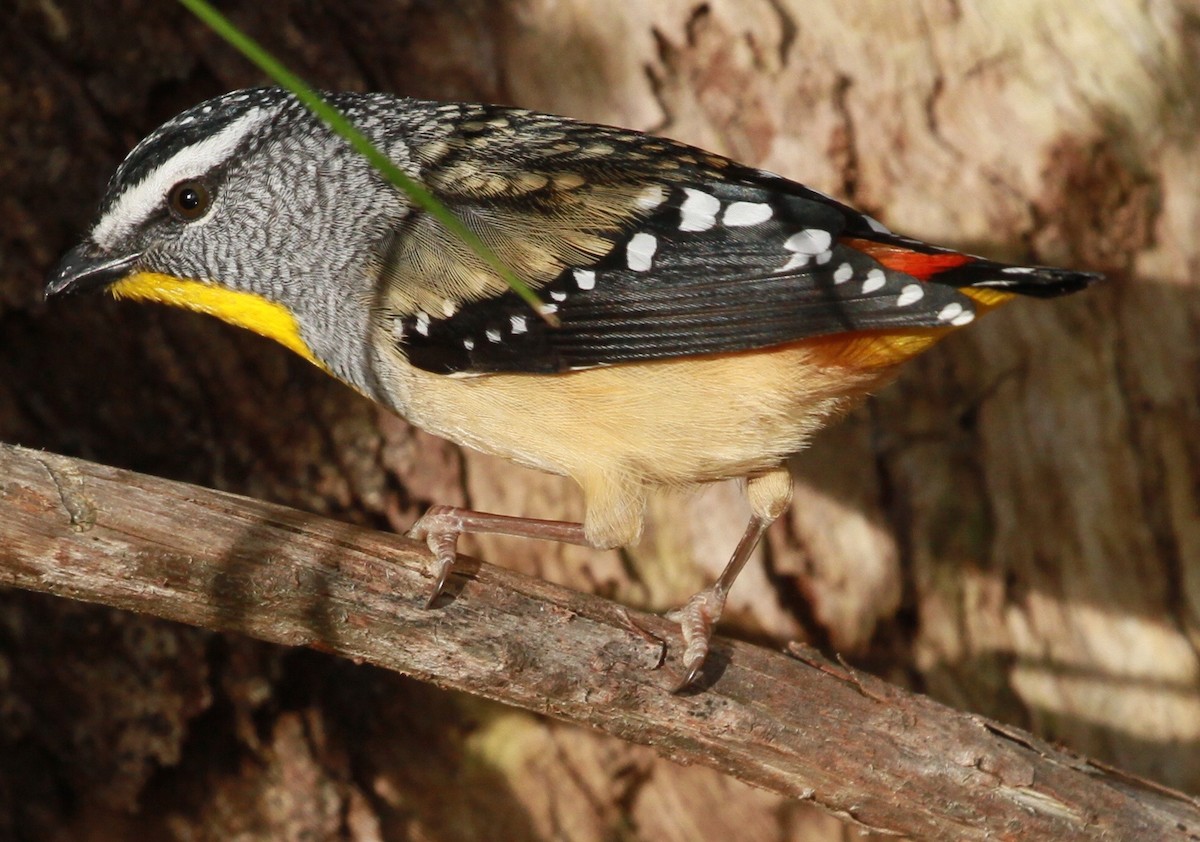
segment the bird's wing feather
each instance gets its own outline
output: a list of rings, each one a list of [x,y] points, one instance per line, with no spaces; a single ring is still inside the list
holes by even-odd
[[[506,154],[489,159],[471,151],[470,137],[446,144],[428,179],[438,195],[534,288],[559,321],[558,327],[545,323],[463,246],[450,243],[425,215],[413,214],[384,260],[385,317],[394,319],[393,335],[412,364],[436,373],[556,372],[626,362],[764,348],[840,332],[947,327],[973,317],[973,300],[948,285],[925,283],[838,239],[879,235],[883,229],[863,215],[792,182],[655,138],[572,123],[563,136],[530,145],[530,132],[516,133]]]

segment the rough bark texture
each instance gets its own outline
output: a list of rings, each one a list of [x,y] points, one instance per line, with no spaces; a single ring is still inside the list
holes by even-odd
[[[810,802],[869,829],[924,838],[966,840],[1051,838],[1200,839],[1200,800],[1060,750],[1019,729],[951,708],[824,659],[808,646],[792,645],[789,655],[717,638],[698,684],[677,694],[682,646],[677,628],[666,619],[464,558],[450,587],[432,608],[426,604],[433,569],[421,543],[272,504],[57,455],[0,444],[0,584],[63,596],[277,643],[308,646],[651,746],[680,763],[705,765],[794,800]]]
[[[901,231],[986,253],[1110,271],[1110,284],[1062,301],[1017,303],[948,340],[796,460],[797,504],[735,589],[724,630],[767,644],[802,637],[896,682],[1190,792],[1200,791],[1200,267],[1200,6],[1193,0],[1056,0],[999,4],[665,0],[611,7],[580,0],[298,3],[225,3],[231,15],[322,86],[509,102],[668,134],[792,176],[858,204]],[[0,594],[0,838],[345,839],[835,839],[855,832],[811,808],[585,731],[335,659],[16,591]],[[88,298],[42,306],[39,278],[84,225],[113,166],[142,134],[185,105],[261,78],[173,3],[18,0],[0,15],[0,439],[272,500],[368,526],[402,528],[430,501],[542,516],[578,517],[580,502],[569,485],[452,448],[367,405],[281,349],[203,318]],[[651,609],[673,606],[714,575],[744,524],[735,489],[719,487],[693,499],[657,501],[644,543],[624,555],[481,539],[473,550],[523,571]]]

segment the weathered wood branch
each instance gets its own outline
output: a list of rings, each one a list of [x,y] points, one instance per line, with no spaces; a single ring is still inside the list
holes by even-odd
[[[953,710],[795,647],[791,656],[719,639],[701,689],[675,696],[677,641],[673,625],[658,617],[628,611],[610,602],[465,559],[447,597],[431,611],[423,607],[430,581],[426,555],[410,541],[263,502],[23,448],[0,445],[0,585],[40,591],[288,645],[306,645],[379,665],[440,685],[600,729],[623,739],[651,745],[682,763],[702,763],[790,797],[806,800],[871,828],[928,839],[1200,838],[1200,805],[1197,800],[1106,768],[1042,742],[1026,732]]]

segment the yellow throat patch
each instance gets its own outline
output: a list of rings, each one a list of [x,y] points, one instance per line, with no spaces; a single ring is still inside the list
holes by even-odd
[[[231,290],[217,285],[156,273],[136,272],[109,286],[109,290],[115,298],[157,302],[215,316],[231,324],[247,329],[276,341],[323,369],[325,368],[302,338],[295,317],[284,307],[252,293]]]

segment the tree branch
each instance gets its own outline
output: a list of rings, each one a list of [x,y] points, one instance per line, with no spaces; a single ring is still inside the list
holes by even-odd
[[[651,745],[679,762],[704,764],[789,797],[805,800],[876,830],[929,839],[1041,838],[1200,839],[1200,805],[1196,800],[1050,746],[1026,732],[953,710],[793,646],[792,656],[718,638],[700,690],[673,696],[679,650],[675,627],[664,619],[464,558],[445,598],[431,611],[422,607],[431,582],[427,555],[411,541],[243,497],[0,444],[0,584],[40,591],[289,645],[305,645],[366,661],[437,684],[600,729],[623,739]]]

